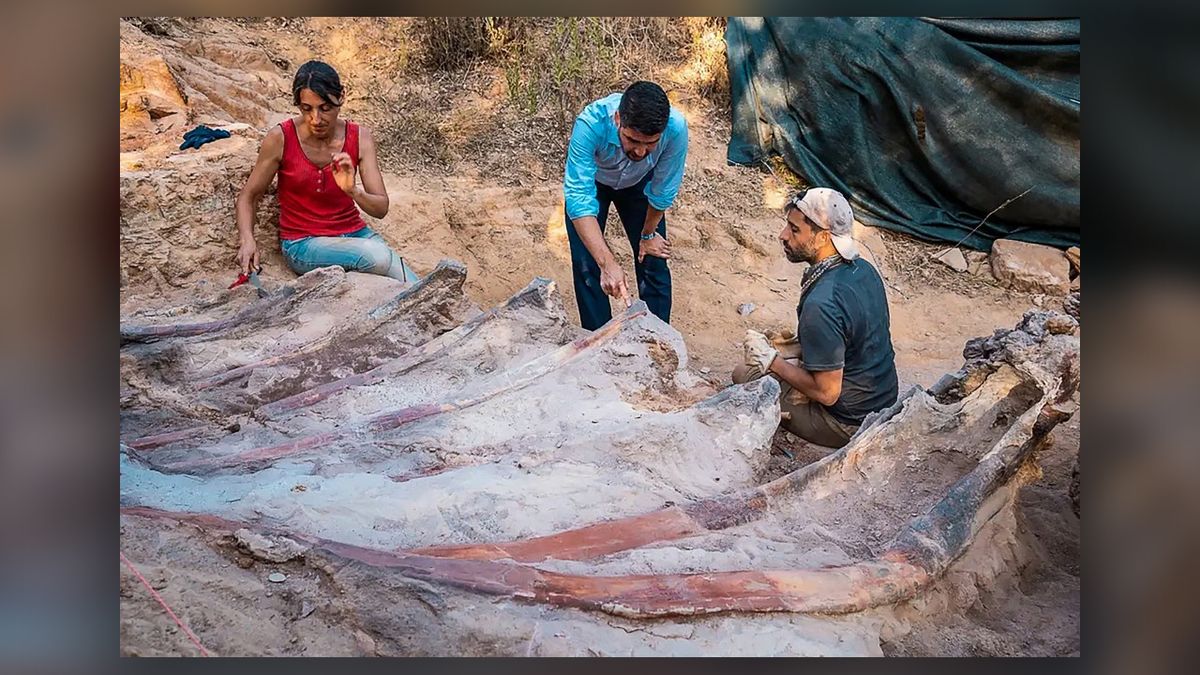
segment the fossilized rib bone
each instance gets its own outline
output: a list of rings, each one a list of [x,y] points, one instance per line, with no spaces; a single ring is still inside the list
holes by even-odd
[[[424,403],[376,415],[357,428],[369,433],[384,432],[432,416],[468,408],[507,392],[521,389],[586,352],[610,341],[630,322],[648,314],[645,302],[639,301],[629,309],[592,333],[513,370],[505,372],[476,388],[483,390],[460,398],[453,398],[437,403]],[[213,470],[237,466],[258,467],[268,465],[279,459],[349,437],[356,430],[340,430],[305,437],[277,445],[249,450],[233,454],[179,462],[157,468],[163,472],[177,473]]]
[[[466,270],[462,263],[452,260],[443,260],[431,273],[412,286],[406,288],[390,301],[367,313],[368,321],[364,324],[352,324],[338,329],[293,351],[264,359],[237,367],[201,380],[193,386],[198,390],[209,389],[250,375],[257,369],[291,363],[318,354],[334,343],[365,337],[377,329],[384,323],[427,299],[430,294],[444,292],[444,288],[460,293],[466,277]]]
[[[425,362],[437,357],[451,345],[458,342],[484,328],[504,312],[522,304],[533,303],[543,307],[547,306],[549,292],[553,289],[553,281],[539,277],[504,303],[473,318],[456,328],[415,348],[409,352],[368,371],[348,376],[273,402],[260,407],[257,412],[261,417],[270,418],[285,412],[312,405],[340,392],[354,387],[370,385],[384,381],[388,377],[405,373]]]

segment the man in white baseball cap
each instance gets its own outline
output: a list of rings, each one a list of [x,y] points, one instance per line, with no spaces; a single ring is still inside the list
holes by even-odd
[[[791,341],[773,341],[757,331],[748,330],[743,344],[745,365],[734,370],[733,382],[742,382],[769,374],[781,380],[781,405],[785,428],[813,443],[833,448],[844,446],[868,414],[893,404],[897,400],[898,383],[890,334],[890,319],[883,280],[870,262],[860,257],[857,242],[852,238],[853,213],[844,195],[828,188],[811,188],[792,197],[785,208],[786,222],[778,238],[790,262],[807,262],[810,266],[802,275],[796,338]]]
[[[796,195],[792,198],[786,210],[797,209],[812,223],[818,227],[829,232],[830,241],[838,254],[845,260],[852,260],[859,257],[858,245],[852,237],[853,227],[853,216],[851,208],[845,197],[838,191],[828,188],[811,188]]]

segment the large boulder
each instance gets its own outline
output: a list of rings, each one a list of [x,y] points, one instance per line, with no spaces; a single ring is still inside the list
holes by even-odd
[[[1062,251],[1052,247],[1008,239],[998,239],[993,244],[990,259],[993,276],[1004,286],[1019,290],[1065,296],[1069,290],[1069,263]]]

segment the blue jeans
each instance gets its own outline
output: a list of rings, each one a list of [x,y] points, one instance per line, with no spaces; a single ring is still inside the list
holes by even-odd
[[[647,255],[641,263],[636,262],[641,242],[640,237],[649,203],[643,191],[652,176],[652,172],[636,185],[620,190],[596,182],[596,195],[599,202],[598,222],[602,233],[605,229],[610,206],[616,206],[633,252],[637,289],[637,297],[645,301],[650,312],[665,322],[669,323],[672,300],[672,281],[667,259]],[[566,227],[572,261],[572,270],[576,300],[582,328],[594,331],[611,319],[611,304],[600,284],[600,268],[584,244],[570,217],[566,216]],[[667,220],[665,213],[656,229],[661,236],[666,237]]]
[[[359,230],[340,236],[316,236],[290,240],[281,240],[281,248],[289,267],[299,275],[321,267],[337,265],[348,271],[357,271],[387,276],[405,282],[418,281],[419,277],[405,264],[403,258],[393,251],[378,233],[374,232],[370,227],[365,226]]]

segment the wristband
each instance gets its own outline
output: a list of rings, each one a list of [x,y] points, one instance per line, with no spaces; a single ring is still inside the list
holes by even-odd
[[[640,237],[642,241],[647,241],[652,239],[658,235],[657,230],[649,234],[641,234]]]

